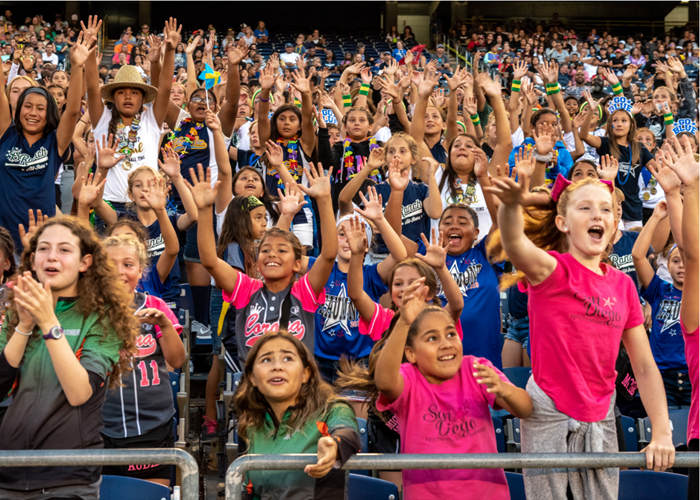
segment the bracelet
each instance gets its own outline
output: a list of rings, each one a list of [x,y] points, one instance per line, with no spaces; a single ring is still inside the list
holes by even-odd
[[[612,88],[614,95],[622,95],[623,93],[622,85],[619,82],[613,85],[612,84]]]
[[[535,156],[536,161],[540,162],[547,163],[551,162],[553,158],[553,153],[552,151],[547,155],[540,155],[536,153]]]
[[[369,84],[363,83],[362,82],[359,92],[360,96],[361,95],[367,96],[370,88]]]
[[[514,80],[512,81],[511,92],[519,92],[521,87],[521,81],[519,80]]]
[[[666,125],[672,125],[674,122],[673,116],[671,113],[663,114],[665,126]]]
[[[342,98],[344,107],[350,107],[352,104],[352,99],[351,95],[347,94],[343,94]]]
[[[34,333],[31,331],[28,333],[23,332],[21,331],[17,328],[15,328],[15,332],[27,337],[31,336]]]
[[[302,105],[300,101],[295,97],[294,100],[294,105],[299,108],[301,108]]]
[[[471,120],[474,125],[476,125],[480,124],[480,119],[478,114],[474,115],[470,115]]]

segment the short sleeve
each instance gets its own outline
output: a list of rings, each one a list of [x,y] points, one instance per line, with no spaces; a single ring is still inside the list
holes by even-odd
[[[105,328],[106,320],[102,324],[94,323],[89,329],[80,348],[80,363],[86,370],[94,373],[104,378],[111,372],[113,367],[119,360],[119,351],[122,346],[122,342],[118,338],[116,333],[111,327]]]
[[[646,300],[650,302],[654,301],[664,293],[664,281],[657,275],[655,273],[652,279],[642,296]]]
[[[158,125],[155,118],[153,105],[149,105],[151,106],[146,106],[145,110],[142,114],[143,119],[144,119],[151,129],[152,133],[152,138],[155,138],[156,142],[160,137],[161,135],[165,133],[165,130],[163,125],[165,122],[159,126]]]
[[[424,200],[429,197],[428,196],[428,185],[425,183],[421,183],[419,184],[415,184],[415,185],[417,189],[417,199]],[[425,204],[424,207],[424,211],[425,209]]]
[[[325,288],[322,288],[318,294],[315,293],[309,281],[307,272],[299,281],[294,283],[290,293],[302,302],[302,307],[306,312],[315,313],[319,307],[325,303]]]
[[[359,323],[359,330],[360,334],[369,336],[372,340],[376,341],[380,339],[385,331],[389,328],[391,321],[394,316],[394,311],[385,308],[379,304],[375,302],[375,311],[371,319],[368,321],[361,317]]]
[[[230,292],[223,289],[222,293],[223,300],[232,304],[237,309],[245,308],[249,304],[250,298],[254,293],[263,287],[263,281],[251,278],[244,273],[238,272],[238,277],[234,289]]]
[[[378,264],[368,266],[365,265],[363,274],[364,282],[364,291],[369,295],[372,300],[376,301],[389,290],[383,281],[377,270]]]
[[[643,146],[640,147],[641,155],[641,162],[642,166],[646,166],[652,159],[653,161],[653,157],[647,148]]]
[[[600,137],[601,143],[600,147],[596,149],[596,153],[600,156],[603,156],[610,153],[609,141],[608,137],[602,136],[604,137]],[[645,150],[647,148],[641,148]]]
[[[518,283],[518,287],[521,292],[527,292],[528,290],[537,291],[544,291],[560,283],[566,279],[566,270],[562,260],[561,254],[555,251],[551,251],[547,253],[556,259],[556,266],[554,270],[544,281],[537,285],[530,284],[529,281]]]
[[[410,363],[402,363],[399,373],[404,382],[402,391],[398,398],[392,402],[387,399],[381,392],[376,402],[377,409],[381,412],[388,410],[398,416],[405,412],[409,404],[410,395],[415,382],[417,368],[416,368]]]

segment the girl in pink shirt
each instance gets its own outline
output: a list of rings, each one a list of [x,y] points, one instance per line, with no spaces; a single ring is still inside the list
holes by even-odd
[[[529,416],[532,410],[532,402],[526,391],[510,384],[504,375],[486,359],[463,355],[463,347],[453,318],[446,309],[425,305],[430,291],[425,284],[425,278],[419,278],[403,291],[401,308],[398,318],[377,360],[374,380],[380,393],[376,406],[379,411],[391,410],[398,419],[402,453],[497,453],[495,436],[489,406],[498,409],[502,407],[521,419]],[[467,469],[463,470],[403,470],[405,499],[462,499],[467,491],[470,498],[483,498],[505,500],[511,498],[503,469]]]
[[[490,253],[505,253],[519,273],[514,279],[522,277],[521,288],[528,291],[533,376],[526,387],[534,406],[531,417],[521,423],[523,452],[618,452],[614,415],[615,389],[615,364],[621,339],[631,359],[642,399],[653,426],[653,438],[646,450],[648,468],[659,472],[673,465],[675,450],[673,446],[663,383],[651,352],[634,283],[624,274],[600,261],[615,234],[615,204],[610,183],[591,178],[571,183],[560,175],[553,187],[550,204],[537,212],[529,212],[525,223],[522,208],[529,196],[526,189],[529,175],[534,169],[534,162],[520,161],[517,166],[519,179],[496,178],[486,190],[500,198],[498,218],[500,231],[489,245]],[[526,469],[525,486],[527,498],[566,498],[568,485],[576,498],[617,498],[619,483],[619,469]]]
[[[700,298],[698,277],[700,273],[700,250],[698,246],[700,222],[698,207],[699,203],[699,181],[700,165],[692,153],[691,144],[687,137],[681,137],[680,142],[675,138],[672,139],[677,152],[684,151],[679,157],[668,146],[664,146],[665,152],[660,152],[656,162],[670,168],[676,173],[684,187],[683,212],[681,227],[681,238],[677,238],[677,244],[684,258],[685,276],[683,295],[680,311],[681,327],[685,342],[685,355],[689,370],[692,390],[687,439],[689,451],[697,452],[700,432],[698,417],[698,409],[700,401],[699,346],[699,332],[700,316],[698,305]],[[688,499],[696,500],[699,496],[699,477],[697,468],[689,468]]]

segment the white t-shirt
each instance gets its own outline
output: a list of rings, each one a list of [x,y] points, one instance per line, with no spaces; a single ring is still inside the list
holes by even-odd
[[[300,56],[296,53],[295,52],[289,53],[283,52],[285,53],[280,54],[280,59],[286,66],[286,63],[290,63],[296,66],[297,60]]]
[[[131,127],[124,127],[124,138],[118,138],[117,147],[126,157],[109,170],[103,198],[109,201],[124,203],[130,201],[127,194],[128,188],[128,175],[139,166],[146,165],[158,171],[159,140],[164,131],[163,126],[158,127],[155,118],[152,105],[147,105],[141,113],[140,120],[133,140],[128,137]],[[110,110],[105,107],[98,124],[92,128],[96,141],[109,137],[109,126],[112,116]]]
[[[236,132],[239,138],[238,149],[246,151],[250,151],[250,137],[249,133],[250,127],[253,122],[252,121],[248,121],[239,127],[238,131]]]
[[[487,235],[490,230],[492,223],[491,217],[486,206],[484,194],[478,181],[471,190],[468,183],[462,183],[457,187],[458,199],[453,199],[450,193],[447,178],[441,191],[441,198],[443,210],[452,203],[461,203],[469,205],[477,213],[479,221],[479,228],[480,239]],[[436,181],[439,187],[445,169],[439,165],[435,175]],[[431,228],[439,229],[439,220],[431,219]]]
[[[57,66],[59,61],[58,56],[54,53],[49,56],[47,53],[43,53],[42,56],[42,61],[45,63],[50,63],[54,65],[55,66]]]
[[[388,141],[388,139],[392,136],[391,131],[389,127],[385,126],[378,130],[374,137],[377,141],[384,142]]]

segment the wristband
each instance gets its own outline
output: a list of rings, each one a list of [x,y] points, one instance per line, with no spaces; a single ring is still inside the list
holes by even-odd
[[[613,85],[612,84],[612,88],[614,95],[618,96],[623,94],[623,90],[621,85],[619,82]]]
[[[268,99],[263,99],[262,97],[258,100],[261,102],[269,102],[270,100],[269,96]]]
[[[542,155],[538,154],[535,150],[535,157],[536,161],[540,162],[547,163],[551,162],[554,156],[552,151],[547,155]]]
[[[521,87],[521,81],[519,80],[514,80],[512,81],[511,92],[519,92]]]
[[[474,125],[476,125],[480,124],[480,119],[478,114],[474,115],[470,115],[471,120]]]
[[[663,114],[665,126],[666,125],[672,125],[674,122],[673,116],[671,113]]]
[[[343,106],[346,107],[351,107],[352,103],[352,99],[351,95],[347,94],[343,94]]]
[[[294,106],[299,107],[297,108],[301,108],[301,103],[295,96],[294,101]]]
[[[546,84],[546,94],[549,95],[554,95],[560,92],[560,88],[558,83],[555,83],[551,84]]]
[[[21,335],[28,337],[32,335],[34,333],[31,331],[28,333],[26,333],[21,331],[17,328],[15,328],[15,332],[20,334]]]
[[[361,95],[367,96],[370,88],[369,84],[363,83],[362,82],[359,92],[360,96]]]

